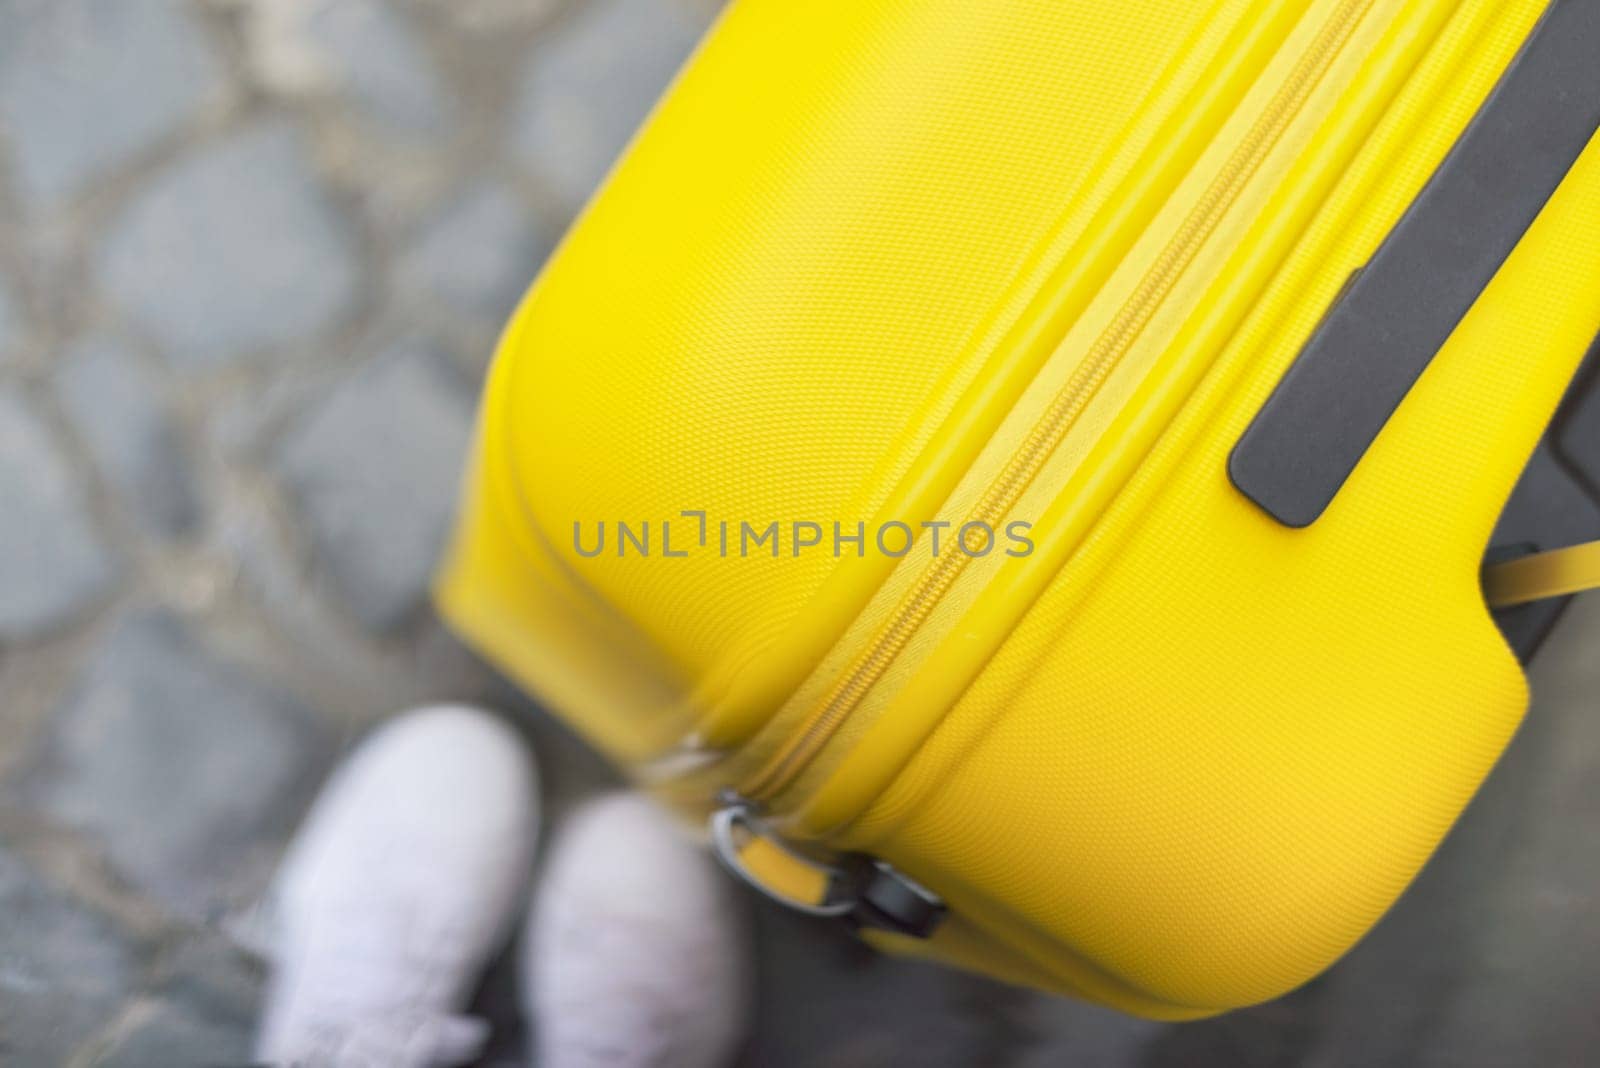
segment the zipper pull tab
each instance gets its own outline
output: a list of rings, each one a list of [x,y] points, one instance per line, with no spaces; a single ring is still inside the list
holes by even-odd
[[[730,872],[765,896],[793,910],[807,915],[843,919],[859,927],[868,927],[926,939],[938,925],[947,908],[937,895],[881,860],[861,855],[846,856],[839,865],[821,862],[790,847],[760,820],[755,804],[731,791],[722,791],[709,826],[714,853]]]

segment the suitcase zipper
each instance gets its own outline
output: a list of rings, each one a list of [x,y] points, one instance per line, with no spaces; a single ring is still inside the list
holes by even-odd
[[[1139,336],[1295,118],[1375,1],[1344,0],[1328,17],[1294,68],[1130,295],[969,514],[966,523],[997,527],[1036,477]],[[752,802],[766,802],[784,791],[825,745],[898,656],[965,569],[973,554],[958,552],[939,557],[920,575],[891,618],[805,721],[763,766],[739,785],[738,795]]]

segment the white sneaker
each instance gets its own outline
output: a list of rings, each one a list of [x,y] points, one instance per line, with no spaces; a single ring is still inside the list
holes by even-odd
[[[687,839],[666,813],[638,794],[617,794],[583,805],[560,827],[536,895],[520,964],[533,1029],[533,1062],[548,1068],[706,1068],[727,1063],[742,1036],[748,1004],[746,916],[730,882],[706,852]]]
[[[274,886],[275,958],[258,1039],[257,1057],[269,1064],[305,1068],[424,1068],[461,1064],[477,1055],[488,1036],[485,1022],[460,1015],[479,973],[508,934],[528,877],[538,824],[535,775],[525,747],[509,727],[479,710],[442,705],[409,713],[378,729],[335,771],[291,845]]]

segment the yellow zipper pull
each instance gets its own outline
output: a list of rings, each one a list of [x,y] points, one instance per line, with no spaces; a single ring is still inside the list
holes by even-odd
[[[929,937],[945,915],[945,904],[936,894],[883,861],[860,855],[845,856],[838,864],[823,863],[788,846],[761,821],[752,802],[728,790],[719,799],[721,803],[711,816],[709,830],[714,853],[730,872],[768,898],[792,910],[811,916],[842,919],[859,927],[869,927],[921,938]]]

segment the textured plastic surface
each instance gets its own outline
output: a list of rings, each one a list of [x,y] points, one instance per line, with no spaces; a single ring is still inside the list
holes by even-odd
[[[976,558],[944,586],[820,745],[778,779],[765,818],[812,848],[868,851],[940,894],[951,910],[931,940],[884,944],[1156,1017],[1196,1017],[1281,994],[1330,963],[1376,920],[1426,859],[1503,748],[1526,706],[1521,671],[1485,611],[1477,576],[1490,531],[1600,319],[1600,150],[1588,149],[1312,529],[1285,529],[1230,486],[1226,456],[1355,267],[1368,260],[1462,131],[1541,14],[1535,1],[1428,0],[812,3],[735,1],[551,262],[506,333],[485,399],[479,451],[439,595],[448,618],[602,747],[691,813],[769,764],[896,621],[932,558],[925,522],[969,516],[1054,411],[1069,421],[1004,510],[1031,525],[1033,552]],[[719,554],[715,522],[878,524],[892,518],[920,532],[909,553],[848,552]],[[656,552],[589,552],[598,521],[651,522]],[[707,513],[710,547],[700,546],[684,510]],[[659,553],[666,520],[674,543],[687,557]]]

